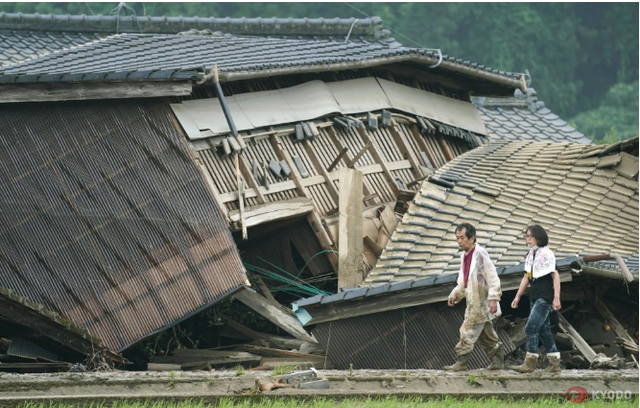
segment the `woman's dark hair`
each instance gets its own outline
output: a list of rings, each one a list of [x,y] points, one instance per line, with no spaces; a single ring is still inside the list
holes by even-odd
[[[472,239],[471,238],[476,236],[476,231],[475,227],[468,223],[462,223],[457,226],[455,233],[456,232],[457,233],[461,231],[462,229],[466,229],[465,234],[468,239]],[[475,238],[474,241],[475,243]]]
[[[526,228],[526,232],[530,232],[532,236],[536,239],[536,243],[538,247],[544,247],[548,245],[549,239],[547,234],[543,227],[539,225],[532,225]]]

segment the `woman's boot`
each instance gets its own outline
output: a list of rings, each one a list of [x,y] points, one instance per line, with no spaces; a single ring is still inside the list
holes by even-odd
[[[552,353],[547,355],[549,363],[548,367],[546,368],[545,372],[556,373],[561,371],[561,364],[560,353]]]
[[[471,352],[467,354],[457,356],[457,360],[455,364],[449,366],[443,367],[446,369],[444,370],[453,371],[464,371],[468,370],[467,365]]]
[[[520,366],[510,366],[511,369],[521,373],[528,373],[534,371],[536,367],[538,359],[538,354],[527,352],[523,364]]]

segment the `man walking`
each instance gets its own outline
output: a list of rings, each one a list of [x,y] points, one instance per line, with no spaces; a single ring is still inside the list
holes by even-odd
[[[504,350],[491,321],[501,315],[499,303],[502,294],[499,279],[494,265],[490,259],[487,250],[476,243],[476,230],[470,223],[461,223],[456,229],[456,239],[459,247],[463,252],[461,256],[461,266],[456,286],[448,297],[448,305],[453,306],[466,297],[466,307],[464,320],[460,329],[460,340],[455,349],[457,361],[454,365],[444,368],[451,371],[460,371],[467,370],[467,364],[476,341],[491,361],[488,370],[504,369]]]

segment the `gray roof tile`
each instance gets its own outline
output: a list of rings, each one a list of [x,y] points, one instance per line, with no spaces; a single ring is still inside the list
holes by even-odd
[[[628,255],[636,253],[638,248],[637,231],[638,209],[638,182],[628,183],[623,193],[612,189],[618,185],[614,181],[624,177],[612,169],[605,172],[595,167],[601,160],[583,160],[584,153],[595,154],[606,151],[610,147],[568,143],[556,144],[546,142],[518,141],[514,142],[497,142],[479,147],[451,161],[435,172],[436,177],[460,168],[466,175],[493,169],[493,177],[475,178],[474,182],[466,182],[472,177],[463,177],[450,188],[437,187],[437,195],[427,180],[420,189],[434,193],[418,194],[409,209],[413,223],[420,217],[424,217],[423,233],[403,248],[404,258],[395,260],[402,275],[397,273],[380,276],[377,265],[363,285],[371,285],[381,282],[381,277],[390,281],[407,278],[406,272],[415,273],[417,278],[445,271],[455,271],[459,266],[458,247],[452,230],[460,222],[473,220],[478,230],[478,241],[487,248],[497,266],[511,265],[522,260],[527,250],[522,237],[527,224],[540,223],[547,229],[553,249],[568,254],[613,252]],[[430,238],[432,220],[441,218],[441,211],[446,211],[448,228],[438,227],[438,238]],[[534,182],[529,194],[522,194],[522,176]],[[466,197],[459,203],[458,188],[468,184],[474,186],[473,190],[464,189]],[[392,237],[393,242],[406,226],[403,219]],[[527,170],[513,171],[514,167],[520,169],[531,168],[533,163],[538,163],[535,171]],[[417,208],[431,208],[427,216],[421,215]],[[383,251],[383,257],[392,252],[391,245]],[[483,194],[483,190],[496,192],[491,196]],[[496,191],[496,181],[501,182],[501,190]],[[584,237],[579,242],[573,238],[577,235]],[[419,264],[423,265],[417,273],[415,268]],[[625,218],[620,214],[628,214],[630,219]],[[450,217],[457,213],[456,220]]]

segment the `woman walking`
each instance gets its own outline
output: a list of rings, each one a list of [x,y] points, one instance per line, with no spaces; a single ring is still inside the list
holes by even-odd
[[[523,373],[534,372],[538,359],[538,349],[539,339],[542,340],[549,362],[548,372],[557,372],[561,371],[560,362],[560,355],[551,331],[550,318],[551,311],[557,311],[561,309],[560,296],[560,282],[559,275],[556,269],[556,259],[554,254],[548,246],[548,236],[545,230],[539,225],[531,225],[526,230],[526,243],[530,249],[525,261],[525,273],[511,307],[517,309],[520,299],[526,289],[530,284],[530,291],[529,295],[531,307],[530,314],[525,329],[526,339],[526,354],[524,362],[521,366],[512,366],[511,369]]]

